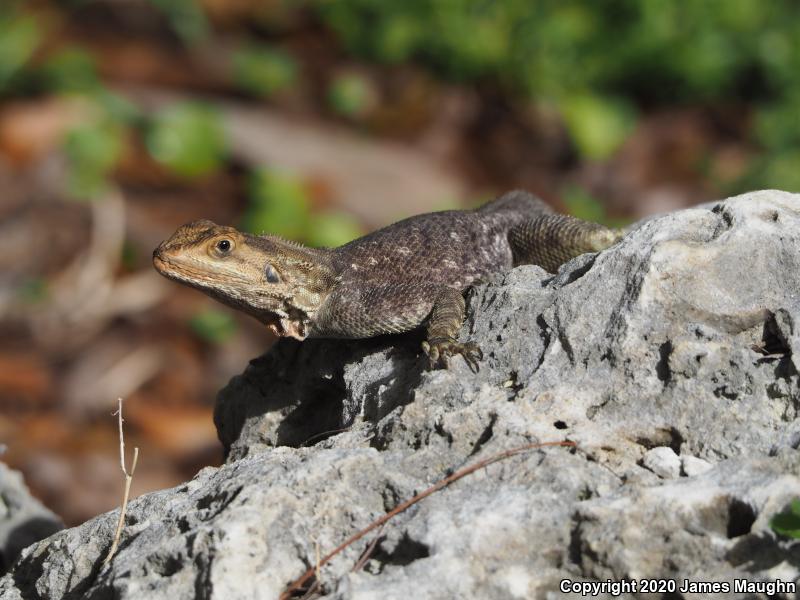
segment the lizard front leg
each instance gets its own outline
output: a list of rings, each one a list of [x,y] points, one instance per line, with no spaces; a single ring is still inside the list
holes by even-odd
[[[622,232],[613,230],[599,224],[560,214],[546,214],[529,219],[509,230],[509,241],[512,251],[515,265],[526,264],[538,264],[550,272],[556,272],[559,266],[570,259],[587,252],[597,252],[609,247],[622,237]]]
[[[462,293],[458,290],[447,287],[441,287],[436,296],[427,327],[427,338],[422,345],[423,349],[430,361],[431,368],[436,368],[440,363],[447,367],[451,356],[461,354],[472,371],[476,372],[479,367],[477,362],[483,358],[480,348],[473,342],[460,343],[456,340],[456,336],[463,323],[465,314],[465,302]]]

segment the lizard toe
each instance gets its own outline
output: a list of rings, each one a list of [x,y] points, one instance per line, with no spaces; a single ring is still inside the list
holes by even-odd
[[[450,358],[455,355],[461,355],[472,372],[478,372],[479,368],[478,361],[483,359],[483,354],[479,347],[474,342],[459,343],[453,339],[443,338],[435,338],[422,343],[423,350],[429,358],[430,368],[436,368],[441,365],[445,368],[449,368],[450,362]]]
[[[440,346],[438,342],[432,340],[431,343],[424,341],[422,343],[422,347],[423,351],[428,358],[429,366],[430,369],[435,369],[439,363],[441,357],[440,354]]]
[[[463,345],[462,351],[461,353],[465,361],[473,372],[477,373],[480,369],[479,361],[483,360],[483,352],[477,344],[470,342]]]

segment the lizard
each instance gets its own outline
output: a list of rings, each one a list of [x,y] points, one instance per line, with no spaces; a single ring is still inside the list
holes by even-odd
[[[460,354],[474,372],[483,353],[473,341],[460,342],[456,339],[465,317],[465,291],[491,274],[507,271],[520,264],[536,264],[551,272],[576,255],[604,250],[621,238],[621,231],[554,212],[546,203],[526,191],[514,190],[476,209],[433,212],[404,219],[336,248],[312,248],[271,235],[257,236],[205,220],[188,223],[159,245],[153,253],[154,266],[161,275],[197,289],[223,303],[255,317],[278,337],[307,338],[365,338],[408,331],[424,325],[428,328],[422,347],[432,367],[448,367],[451,357]]]

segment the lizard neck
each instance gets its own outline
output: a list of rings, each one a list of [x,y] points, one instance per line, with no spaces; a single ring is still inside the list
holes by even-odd
[[[279,281],[267,286],[264,294],[272,294],[272,301],[265,306],[256,302],[249,312],[261,321],[275,334],[281,337],[291,337],[301,340],[312,334],[316,315],[328,296],[337,279],[330,249],[309,247],[273,236],[257,236],[247,242],[258,251],[269,281],[271,267]]]

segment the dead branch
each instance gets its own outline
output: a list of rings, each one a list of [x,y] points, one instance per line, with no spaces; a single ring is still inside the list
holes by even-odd
[[[112,545],[103,563],[104,566],[110,562],[118,547],[124,523],[132,480],[138,461],[139,448],[135,446],[130,473],[127,471],[125,461],[125,449],[123,429],[122,402],[122,398],[118,398],[118,411],[115,413],[118,417],[119,436],[120,446],[120,464],[125,480],[124,491],[123,498],[118,521]]]
[[[375,535],[374,539],[372,541],[367,547],[358,561],[351,570],[351,572],[356,572],[362,569],[366,563],[372,555],[378,543],[382,536],[383,526],[382,526]]]
[[[352,429],[352,426],[342,428],[329,430],[318,433],[306,439],[299,447],[305,447],[311,444],[312,442],[330,435],[346,432]]]
[[[300,588],[326,564],[335,556],[370,532],[383,525],[395,516],[403,512],[428,496],[474,472],[495,463],[530,450],[554,446],[575,447],[576,443],[569,441],[559,441],[528,444],[510,449],[494,455],[462,469],[442,479],[430,487],[397,506],[393,509],[350,537],[311,567],[302,575],[291,583],[281,595],[279,600],[289,600],[292,593]]]

